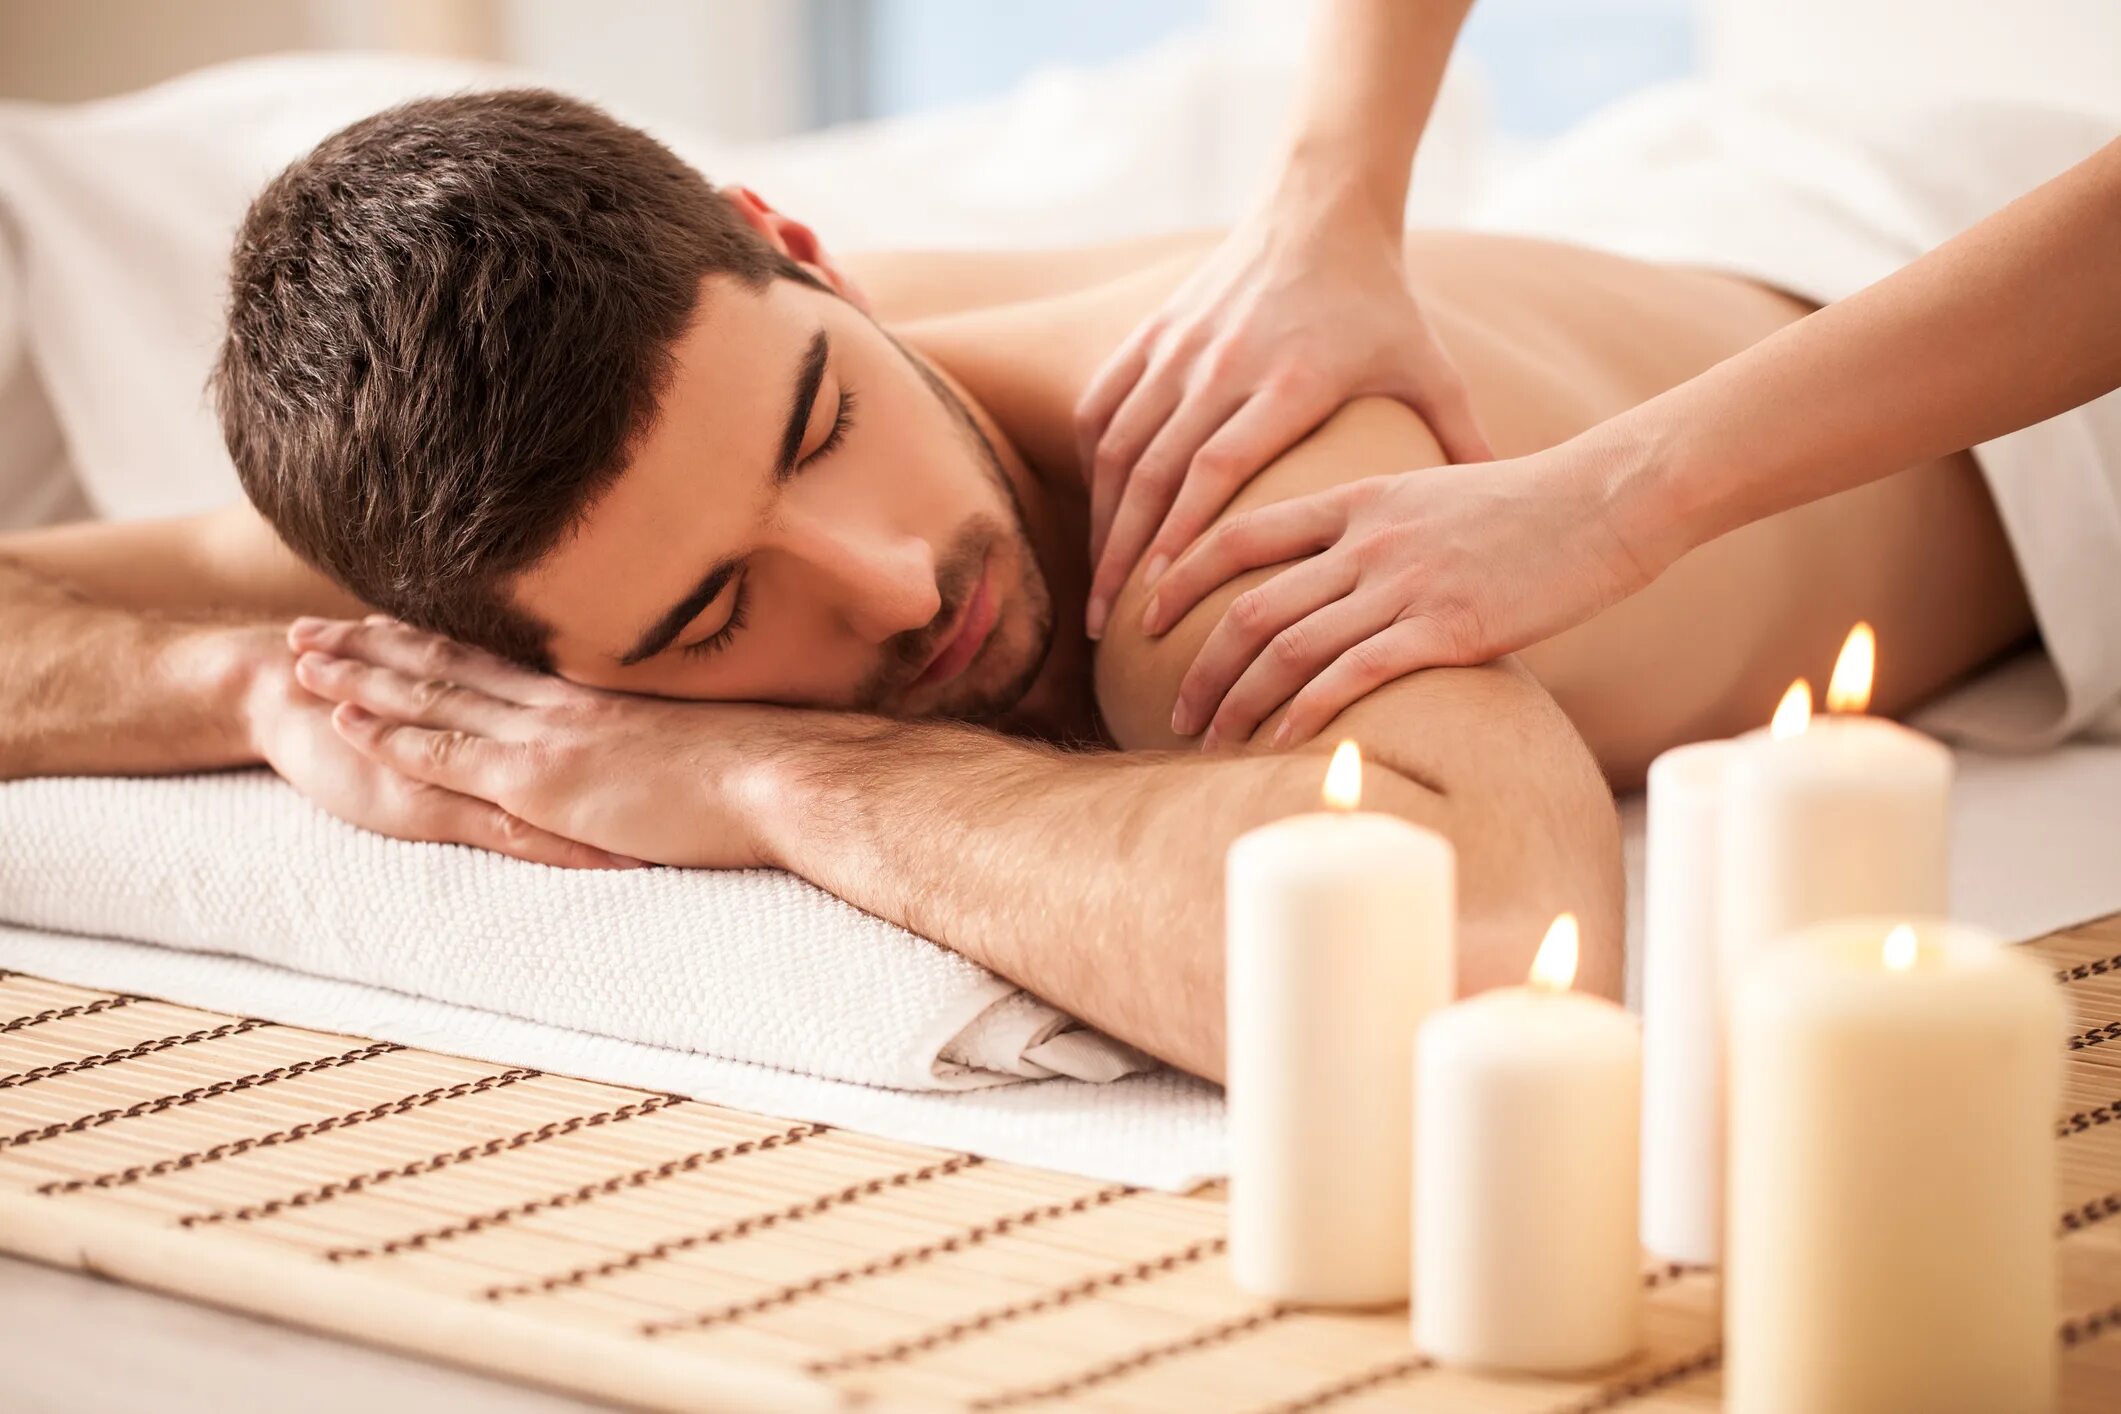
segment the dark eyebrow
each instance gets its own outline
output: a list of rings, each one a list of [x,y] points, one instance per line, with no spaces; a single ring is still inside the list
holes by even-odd
[[[825,330],[820,328],[812,335],[797,370],[773,474],[776,490],[790,478],[817,400],[831,347]],[[720,594],[743,561],[743,556],[730,556],[716,562],[685,597],[663,614],[618,661],[621,666],[632,666],[661,653],[700,612]]]
[[[793,471],[822,381],[829,354],[829,340],[824,329],[820,327],[813,335],[807,347],[792,390],[787,420],[783,432],[775,469],[775,483],[785,481]]]

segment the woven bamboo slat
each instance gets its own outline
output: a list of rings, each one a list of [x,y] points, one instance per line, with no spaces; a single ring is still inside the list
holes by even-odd
[[[1407,1311],[1316,1312],[1246,1296],[1228,1282],[1222,1185],[1179,1196],[1096,1182],[653,1093],[0,973],[0,1249],[610,1401],[663,1410],[1217,1410],[1691,1414],[1720,1407],[1716,1277],[1649,1264],[1647,1345],[1627,1366],[1578,1379],[1503,1379],[1433,1367],[1409,1344]],[[2058,1143],[2059,1321],[2066,1411],[2121,1408],[2121,916],[2025,945],[2056,967],[2075,1009]]]

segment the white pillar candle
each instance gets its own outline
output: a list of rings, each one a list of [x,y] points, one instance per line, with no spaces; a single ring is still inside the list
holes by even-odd
[[[1643,1286],[1637,1233],[1641,1039],[1635,1019],[1612,1002],[1571,991],[1576,951],[1575,919],[1563,914],[1541,949],[1528,986],[1492,990],[1437,1013],[1422,1026],[1417,1052],[1416,1147],[1413,1335],[1417,1346],[1441,1362],[1531,1372],[1581,1371],[1624,1359],[1639,1345]]]
[[[1937,742],[1890,721],[1867,717],[1877,646],[1869,625],[1856,625],[1836,662],[1828,695],[1832,716],[1813,720],[1809,684],[1794,683],[1768,731],[1668,751],[1651,768],[1644,931],[1643,1000],[1646,1050],[1642,1217],[1645,1246],[1667,1260],[1705,1264],[1720,1261],[1725,1180],[1724,983],[1736,961],[1800,926],[1853,914],[1933,915],[1945,913],[1950,752]]]
[[[1353,743],[1343,741],[1327,774],[1328,810],[1290,817],[1245,833],[1232,843],[1226,857],[1227,1132],[1229,1149],[1228,1252],[1233,1281],[1249,1293],[1307,1304],[1359,1306],[1396,1304],[1407,1299],[1412,1146],[1410,1073],[1415,1030],[1426,1013],[1451,1001],[1455,984],[1455,856],[1447,839],[1396,816],[1358,810],[1360,762]]]
[[[1724,1125],[1721,1005],[1716,963],[1716,872],[1723,773],[1738,747],[1734,742],[1713,741],[1679,747],[1656,758],[1648,774],[1642,984],[1644,1063],[1642,1142],[1641,1233],[1645,1248],[1668,1261],[1711,1266],[1721,1259]]]
[[[1950,750],[1927,736],[1885,719],[1860,715],[1869,703],[1875,649],[1868,625],[1857,625],[1836,666],[1827,704],[1837,715],[1811,720],[1807,687],[1799,705],[1795,688],[1767,737],[1748,736],[1725,772],[1718,875],[1718,943],[1726,965],[1809,923],[1859,914],[1942,915],[1947,912],[1948,805],[1953,766]]]
[[[2055,1401],[2055,1112],[2059,1104],[2066,1009],[2048,968],[1976,929],[1939,923],[1895,927],[1891,919],[1839,920],[1809,928],[1750,959],[1732,979],[1730,1247],[1725,1285],[1728,1403],[1734,1414],[1980,1414],[2050,1410]]]

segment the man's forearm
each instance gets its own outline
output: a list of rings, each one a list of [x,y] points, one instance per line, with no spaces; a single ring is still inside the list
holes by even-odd
[[[214,768],[257,760],[245,727],[241,704],[250,681],[249,666],[268,650],[279,630],[244,625],[169,620],[90,602],[59,582],[0,557],[0,779],[71,773],[126,774]]]
[[[1193,750],[1074,754],[960,724],[806,712],[759,778],[765,853],[773,863],[958,952],[1107,1032],[1194,1073],[1218,1079],[1223,1075],[1223,873],[1225,849],[1243,831],[1291,813],[1318,808],[1326,758],[1316,753],[1206,758]],[[1366,768],[1365,806],[1441,824],[1443,799],[1372,762]]]

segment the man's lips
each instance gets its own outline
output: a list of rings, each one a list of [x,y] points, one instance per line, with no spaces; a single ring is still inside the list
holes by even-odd
[[[979,577],[953,632],[910,687],[916,689],[937,685],[957,676],[978,652],[991,632],[996,615],[988,572],[988,560],[983,558]]]

